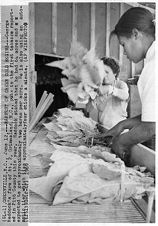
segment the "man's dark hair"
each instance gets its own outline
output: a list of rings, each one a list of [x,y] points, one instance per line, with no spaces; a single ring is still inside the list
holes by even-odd
[[[116,25],[114,30],[110,33],[112,34],[116,34],[118,36],[124,36],[128,38],[131,36],[132,32],[133,29],[137,29],[142,32],[143,32],[148,35],[155,37],[155,29],[154,18],[151,12],[148,10],[144,8],[140,7],[133,7],[126,11],[121,17]]]

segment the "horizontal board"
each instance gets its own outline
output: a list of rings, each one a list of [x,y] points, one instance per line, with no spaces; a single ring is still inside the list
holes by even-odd
[[[73,204],[71,203],[53,206],[49,205],[43,201],[43,203],[38,203],[41,199],[35,195],[30,195],[29,216],[29,222],[38,222],[43,223],[41,222],[50,223],[73,223],[71,222],[78,223],[82,222],[97,223],[144,223],[145,221],[144,217],[142,216],[140,212],[133,203],[129,200],[123,203],[107,201],[107,202],[101,205],[91,204]],[[32,201],[37,202],[32,204]]]

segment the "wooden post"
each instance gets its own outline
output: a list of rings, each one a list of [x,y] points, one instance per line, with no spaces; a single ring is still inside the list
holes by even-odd
[[[119,61],[122,66],[123,61],[123,57],[124,51],[122,47],[122,46],[119,45]],[[124,3],[120,3],[120,17],[121,17],[125,10],[124,7]]]
[[[147,192],[148,198],[147,215],[146,213],[147,216],[146,217],[146,223],[150,223],[152,211],[154,201],[155,195],[155,188],[151,188],[153,189],[149,189],[151,190]]]
[[[56,53],[57,51],[57,3],[52,3],[52,53]]]
[[[72,3],[72,42],[78,41],[77,40],[77,7],[76,3]]]
[[[36,79],[35,64],[35,33],[34,35],[35,27],[35,16],[34,3],[30,3],[29,8],[29,31],[30,29],[29,38],[29,76],[30,74],[29,79],[29,120],[31,120],[31,119],[36,107],[36,83],[37,77]]]
[[[95,40],[95,3],[91,3],[91,26],[90,41],[90,48],[91,48],[95,47],[95,43],[96,45]]]
[[[109,41],[110,31],[110,3],[107,3],[106,6],[106,53],[105,53],[108,58],[110,55],[110,46],[108,45],[110,45]]]

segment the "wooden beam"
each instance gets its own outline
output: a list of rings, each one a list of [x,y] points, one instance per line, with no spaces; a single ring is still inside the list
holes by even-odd
[[[150,191],[147,192],[148,197],[148,201],[147,212],[146,223],[150,223],[151,219],[153,206],[155,198],[155,191],[156,193],[155,188],[149,188]]]
[[[63,59],[65,56],[58,55],[49,53],[47,53],[35,52],[35,54],[43,56],[54,57]]]
[[[52,52],[55,53],[57,52],[57,3],[52,3]]]
[[[44,92],[40,100],[36,109],[35,110],[30,122],[30,126],[29,124],[30,128],[32,128],[32,126],[35,120],[37,115],[43,104],[47,97],[47,91],[44,91]]]
[[[107,3],[106,6],[106,53],[105,53],[108,58],[110,55],[110,45],[109,41],[110,31],[110,9],[111,11],[110,7],[110,3]]]
[[[36,77],[35,66],[35,31],[35,12],[34,3],[30,3],[29,8],[29,76],[30,74],[29,79],[29,119],[31,120],[32,117],[36,107],[36,79],[32,79]]]
[[[77,40],[77,7],[76,3],[72,3],[72,42],[78,41]]]
[[[92,48],[96,45],[95,40],[95,3],[91,3],[91,26],[90,41],[90,48]]]
[[[119,47],[119,61],[122,66],[123,61],[123,57],[124,51],[122,46],[120,44]],[[120,18],[122,16],[125,11],[124,3],[120,3]]]
[[[48,96],[45,91],[42,96],[41,101],[39,103],[38,107],[37,107],[35,112],[34,113],[33,117],[29,125],[29,130],[30,132],[39,121],[43,116],[48,109],[51,104],[53,101],[54,95],[51,93],[50,92]]]
[[[147,223],[147,213],[148,205],[148,201],[146,196],[142,197],[144,198],[139,199],[135,199],[131,198],[131,200],[133,204],[136,208],[136,209],[140,211],[141,214],[144,218],[144,220],[145,218]],[[155,214],[154,207],[151,211],[150,223],[155,223]]]

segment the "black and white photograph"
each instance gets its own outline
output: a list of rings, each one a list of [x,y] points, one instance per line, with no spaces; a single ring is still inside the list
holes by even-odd
[[[48,223],[78,223],[82,224],[95,223],[156,223],[156,123],[157,119],[156,108],[157,89],[156,70],[156,1],[143,2],[119,1],[87,1],[83,2],[77,1],[68,2],[52,1],[28,1],[25,5],[1,5],[1,128],[1,157],[2,161],[0,185],[1,219],[0,224],[15,223],[23,225],[38,223],[44,225]]]

